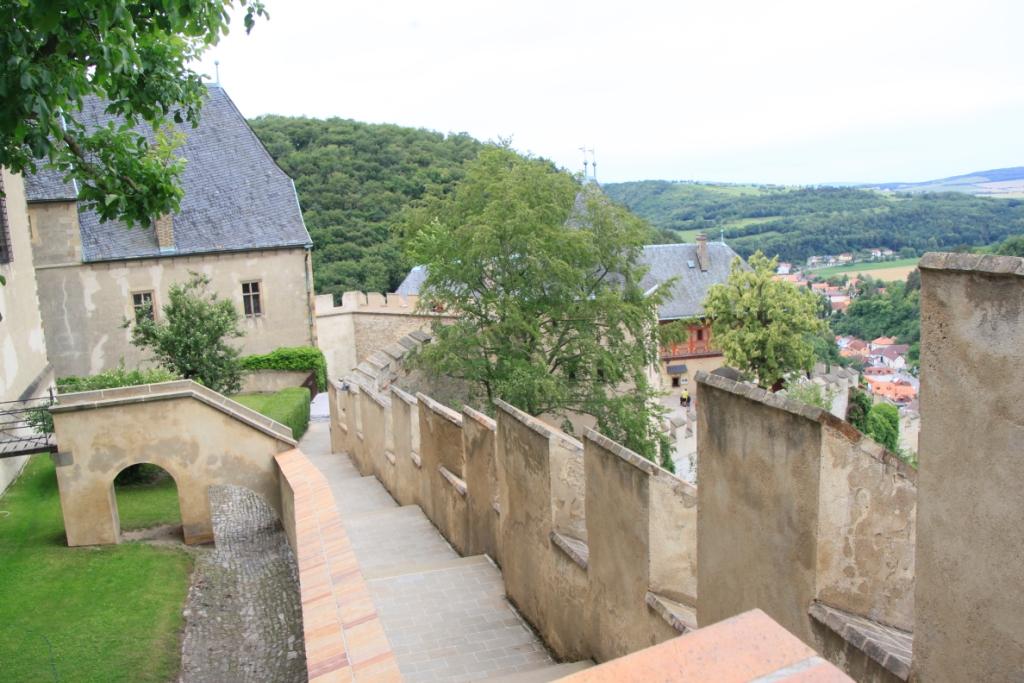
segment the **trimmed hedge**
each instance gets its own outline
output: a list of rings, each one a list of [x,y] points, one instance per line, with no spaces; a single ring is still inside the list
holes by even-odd
[[[297,441],[302,437],[308,426],[310,415],[311,394],[308,388],[302,387],[294,387],[285,389],[273,395],[258,412],[292,429],[293,438]]]
[[[310,347],[297,347],[293,348],[281,347],[270,353],[261,355],[257,354],[242,357],[240,361],[243,370],[253,371],[267,369],[275,370],[308,371],[316,373],[318,391],[326,391],[327,366],[325,358],[320,348]]]

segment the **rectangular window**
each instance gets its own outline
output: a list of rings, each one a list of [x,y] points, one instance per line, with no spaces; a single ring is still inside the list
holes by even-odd
[[[7,209],[6,198],[3,194],[4,187],[3,186],[2,175],[0,175],[0,263],[10,263],[13,259],[11,248],[10,236]]]
[[[703,341],[704,337],[704,330],[699,328],[696,332],[696,337],[697,341]]]
[[[133,306],[136,323],[144,318],[151,320],[155,320],[155,314],[153,304],[153,292],[139,292],[132,294]]]
[[[243,302],[244,314],[248,317],[262,316],[261,283],[257,281],[242,283]]]

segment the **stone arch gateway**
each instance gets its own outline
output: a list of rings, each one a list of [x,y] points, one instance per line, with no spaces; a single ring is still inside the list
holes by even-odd
[[[120,543],[120,528],[113,484],[115,475],[130,464],[149,463],[162,467],[176,480],[185,542],[194,544],[214,541],[208,494],[209,487],[224,485],[242,487],[259,495],[281,517],[282,510],[279,475],[274,456],[297,446],[290,429],[190,380],[181,381],[64,395],[52,410],[59,452],[51,456],[55,462],[68,545],[72,546]]]

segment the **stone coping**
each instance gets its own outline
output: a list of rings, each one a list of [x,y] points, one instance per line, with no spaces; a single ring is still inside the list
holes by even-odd
[[[500,399],[495,399],[494,404],[505,413],[519,421],[534,431],[550,439],[556,439],[561,441],[572,450],[580,455],[584,452],[582,443],[538,419],[531,416]]]
[[[583,540],[553,531],[549,534],[551,541],[567,555],[571,559],[584,570],[587,569],[589,557],[589,547]]]
[[[464,416],[468,416],[470,419],[474,420],[494,433],[497,427],[496,421],[483,413],[480,412],[467,406],[463,406],[462,411]]]
[[[712,387],[818,423],[842,435],[852,444],[859,446],[861,451],[884,464],[902,477],[916,483],[917,477],[917,470],[845,421],[820,408],[753,386],[737,382],[721,376],[698,370],[694,379],[700,385]]]
[[[438,465],[438,471],[442,476],[455,490],[461,497],[465,498],[467,494],[467,487],[466,482],[442,465]]]
[[[646,603],[668,623],[682,635],[697,629],[697,624],[695,608],[685,605],[649,590],[646,594]]]
[[[462,415],[447,407],[422,393],[417,393],[416,397],[417,401],[442,417],[459,427],[462,427]]]
[[[411,406],[417,406],[417,399],[410,394],[394,386],[389,387],[393,397],[396,397],[405,403]]]
[[[675,492],[691,498],[696,501],[698,491],[697,487],[669,472],[655,463],[630,450],[590,428],[584,430],[584,438],[615,455],[649,475],[666,481]]]
[[[410,454],[410,458],[414,464],[418,468],[422,468],[422,464],[421,459],[418,453],[411,451]]]
[[[832,630],[852,645],[899,678],[906,681],[910,676],[913,642],[913,634],[890,626],[886,626],[862,616],[857,615],[832,607],[820,602],[814,602],[808,612],[813,618]]]
[[[816,652],[784,629],[760,610],[755,609],[688,634],[607,662],[561,679],[561,683],[631,683],[709,681],[738,683],[854,683],[852,679],[818,656]]]
[[[384,454],[389,463],[394,466],[396,463],[396,458],[395,454],[390,451],[386,450],[385,449]]]
[[[157,401],[193,398],[225,414],[290,445],[297,445],[290,428],[246,407],[191,380],[181,380],[166,383],[150,384],[59,395],[59,404],[49,408],[53,414],[83,410],[90,410]]]
[[[991,275],[1024,277],[1024,259],[1013,256],[981,255],[953,253],[928,252],[920,260],[918,267],[927,270],[969,271]]]
[[[391,408],[392,404],[391,400],[387,397],[373,390],[367,390],[361,393],[367,396],[382,408],[386,409]]]
[[[294,496],[295,552],[299,573],[308,679],[312,683],[326,683],[330,681],[353,681],[371,683],[400,683],[403,679],[350,543],[327,480],[299,449],[293,449],[276,456],[276,461]]]

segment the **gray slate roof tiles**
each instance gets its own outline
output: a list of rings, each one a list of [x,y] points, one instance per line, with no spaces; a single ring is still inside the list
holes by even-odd
[[[668,297],[659,310],[659,319],[666,320],[692,317],[703,313],[701,305],[711,285],[726,282],[730,272],[731,260],[738,255],[727,245],[719,243],[707,243],[708,261],[708,271],[701,271],[697,262],[697,244],[674,244],[644,246],[642,259],[650,269],[640,285],[647,290],[676,276],[680,278],[672,287]],[[398,295],[418,295],[427,275],[427,267],[417,266],[411,270],[397,290]],[[689,267],[688,262],[694,262],[694,267]]]
[[[185,192],[180,212],[173,217],[176,255],[306,246],[312,243],[304,224],[292,181],[276,164],[223,89],[210,84],[208,100],[203,108],[200,125],[194,129],[187,124],[180,127],[187,139],[176,152],[188,161],[181,179]],[[153,228],[127,230],[121,222],[100,223],[96,213],[79,209],[84,261],[90,262],[162,256]],[[62,173],[45,169],[26,179],[27,198],[31,202],[73,199],[78,194],[62,182]],[[101,99],[88,98],[81,119],[89,128],[104,125],[110,118]]]

